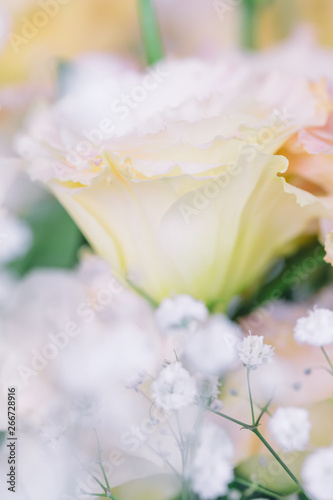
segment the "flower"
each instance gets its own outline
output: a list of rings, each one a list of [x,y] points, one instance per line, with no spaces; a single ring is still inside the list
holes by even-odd
[[[183,368],[181,363],[177,362],[165,367],[160,373],[156,380],[152,384],[152,397],[158,406],[166,410],[177,410],[182,407],[187,406],[193,403],[196,395],[196,386],[195,379]]]
[[[316,91],[327,97],[322,100],[322,110],[326,109],[326,117],[322,114],[322,122],[315,125],[307,125],[301,128],[284,143],[277,153],[285,156],[289,161],[289,168],[285,175],[286,180],[294,186],[303,189],[313,195],[319,195],[323,201],[331,210],[333,197],[332,159],[333,129],[333,92],[332,51],[318,46],[312,33],[300,28],[290,40],[278,47],[256,56],[257,62],[257,71],[261,74],[275,73],[277,67],[284,75],[292,75],[296,78],[301,79],[306,78],[312,85],[317,87]],[[333,240],[330,234],[333,228],[331,216],[330,220],[322,219],[318,229],[321,240],[325,240],[326,260],[332,264],[333,246]]]
[[[181,331],[193,330],[198,323],[206,321],[208,317],[208,309],[202,301],[198,301],[187,295],[179,295],[173,298],[167,298],[162,301],[155,314],[157,326],[162,333],[169,334]]]
[[[263,336],[249,335],[248,337],[244,338],[242,342],[239,342],[237,347],[238,349],[239,356],[243,364],[248,368],[254,370],[259,366],[266,363],[270,363],[274,354],[274,348],[271,346],[263,343],[264,338]]]
[[[331,500],[333,488],[333,447],[329,448],[323,448],[319,449],[305,459],[302,470],[302,478],[305,489],[310,493],[313,500]]]
[[[225,315],[213,315],[206,324],[200,327],[188,338],[183,350],[182,357],[182,361],[187,368],[192,372],[200,372],[219,376],[223,375],[236,366],[238,358],[237,353],[237,344],[241,338],[242,332],[238,325],[229,320]]]
[[[146,370],[138,370],[140,371],[136,372],[129,377],[125,382],[125,387],[129,389],[133,389],[137,392],[139,391],[139,387],[149,378],[149,375],[144,371]]]
[[[142,73],[123,63],[109,61],[105,63],[111,68],[108,78],[100,78],[101,70],[88,83],[81,80],[63,98],[34,116],[26,133],[17,139],[18,150],[28,162],[30,175],[46,183],[78,224],[97,253],[109,261],[117,273],[157,302],[175,294],[191,294],[194,298],[225,309],[233,296],[242,292],[263,275],[274,260],[293,251],[301,242],[300,236],[305,232],[317,232],[313,221],[321,217],[329,217],[328,210],[319,198],[288,184],[281,175],[288,169],[288,162],[282,156],[272,156],[287,139],[304,126],[324,123],[327,115],[324,103],[326,95],[307,82],[291,78],[277,81],[266,77],[264,93],[260,85],[262,79],[227,58],[212,62],[194,60],[166,61]],[[292,119],[275,112],[283,109],[287,103]],[[268,92],[273,85],[281,92]]]
[[[307,317],[298,318],[294,331],[294,336],[296,341],[300,343],[304,342],[310,345],[320,347],[333,343],[333,311],[327,309],[315,307],[313,310],[309,312]]]
[[[308,411],[302,408],[287,407],[285,408],[279,407],[274,413],[269,422],[269,429],[277,443],[279,444],[284,451],[289,452],[296,450],[301,451],[305,449],[308,443],[310,436],[311,424]]]
[[[233,454],[233,446],[226,432],[221,428],[213,424],[207,424],[201,429],[199,437],[198,445],[189,474],[192,481],[192,490],[196,493],[204,500],[211,500],[219,497],[227,493],[228,485],[233,479],[233,468],[229,461]]]
[[[218,400],[219,392],[219,382],[218,377],[211,375],[202,374],[198,373],[195,377],[196,382],[197,396],[200,403],[211,408],[215,410],[221,409],[222,403]]]

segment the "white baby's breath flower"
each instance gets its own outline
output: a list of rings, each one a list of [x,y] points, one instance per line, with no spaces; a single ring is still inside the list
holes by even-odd
[[[176,410],[182,407],[189,405],[194,401],[196,394],[196,386],[195,379],[185,370],[180,362],[177,362],[166,366],[162,371],[152,385],[152,396],[158,406],[166,410]]]
[[[262,336],[250,335],[242,340],[238,345],[238,351],[240,359],[247,368],[255,370],[259,366],[265,363],[270,363],[274,354],[274,348],[271,346],[263,343],[264,337]]]
[[[315,452],[307,457],[303,465],[302,474],[302,478],[303,484],[306,490],[311,496],[312,500],[331,500],[333,493],[333,447],[328,448],[323,448],[319,449]]]
[[[191,468],[190,467],[189,476],[192,482],[192,490],[196,493],[204,500],[211,500],[223,495],[227,492],[228,485],[233,479],[233,469],[229,461],[233,454],[233,446],[226,432],[221,428],[213,424],[207,424],[202,429],[199,436],[198,445]]]
[[[140,371],[133,373],[130,377],[129,376],[125,382],[125,387],[129,389],[133,389],[138,392],[140,386],[146,381],[149,377],[146,371],[144,370],[138,370]]]
[[[176,332],[193,330],[197,324],[206,321],[208,317],[208,312],[207,308],[203,302],[196,300],[189,295],[179,295],[173,298],[167,298],[162,301],[156,312],[156,323],[161,333],[168,334],[176,333]]]
[[[290,407],[284,408],[280,407],[275,412],[269,421],[269,429],[274,438],[284,451],[289,452],[294,450],[301,451],[305,449],[309,441],[310,436],[311,424],[308,410],[301,408]]]
[[[322,308],[314,308],[315,310],[309,311],[308,316],[298,319],[294,331],[295,340],[300,343],[304,342],[310,345],[320,347],[333,343],[333,311]]]
[[[218,400],[219,390],[219,382],[218,377],[211,375],[202,374],[198,374],[195,376],[197,391],[197,397],[201,404],[208,406],[216,410],[222,408],[222,403]]]
[[[188,339],[183,351],[182,358],[184,364],[191,372],[203,372],[221,376],[236,366],[238,361],[237,346],[242,337],[242,333],[240,327],[235,323],[229,320],[226,316],[220,314],[212,316],[206,324],[198,328]]]

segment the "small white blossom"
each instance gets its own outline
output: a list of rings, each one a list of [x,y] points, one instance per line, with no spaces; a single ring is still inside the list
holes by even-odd
[[[301,451],[305,449],[309,441],[310,436],[311,424],[308,410],[301,408],[290,407],[284,408],[280,407],[275,412],[269,421],[269,429],[274,438],[284,451],[289,452],[294,450]]]
[[[206,321],[208,317],[208,311],[204,303],[195,299],[188,295],[179,295],[173,298],[167,298],[162,301],[155,314],[157,326],[161,333],[165,334],[169,334],[186,331],[192,331],[197,325],[199,323]]]
[[[265,363],[270,363],[274,354],[274,348],[271,346],[263,343],[264,337],[262,336],[250,335],[242,340],[238,345],[238,351],[240,359],[247,368],[255,370],[259,366]]]
[[[302,470],[302,479],[305,490],[310,494],[313,500],[332,500],[333,496],[333,447],[328,448],[322,448],[310,455],[305,459]]]
[[[211,375],[202,374],[198,374],[195,376],[197,391],[197,395],[198,399],[203,406],[208,406],[215,410],[222,408],[222,403],[218,400],[219,390],[219,382],[218,377]]]
[[[184,406],[188,406],[194,401],[196,394],[196,385],[194,377],[191,376],[187,370],[185,370],[180,362],[176,362],[165,367],[160,373],[156,380],[152,384],[152,396],[158,406],[166,410],[176,410]]]
[[[212,316],[206,324],[196,330],[188,339],[183,351],[182,358],[184,364],[192,372],[202,372],[220,376],[237,366],[238,357],[237,352],[237,345],[243,336],[240,327],[235,323],[229,320],[226,316],[220,314]]]
[[[298,319],[294,331],[294,336],[296,341],[300,343],[304,342],[310,345],[319,347],[333,343],[333,311],[321,308],[316,308],[313,310],[308,312],[308,316]]]
[[[230,463],[233,453],[233,446],[226,432],[221,428],[213,424],[208,424],[203,427],[199,435],[198,446],[189,472],[189,476],[192,482],[192,490],[196,493],[204,500],[212,500],[226,494],[228,489],[228,485],[233,479],[233,468]]]
[[[149,377],[146,371],[144,370],[140,370],[140,371],[133,373],[125,382],[125,387],[129,389],[133,389],[137,392],[139,388]]]

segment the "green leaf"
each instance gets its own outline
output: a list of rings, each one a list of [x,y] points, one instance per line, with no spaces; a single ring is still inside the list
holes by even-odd
[[[279,262],[274,273],[270,273],[265,281],[258,290],[253,290],[237,304],[233,311],[229,311],[229,315],[234,319],[250,314],[254,310],[265,304],[278,299],[297,301],[304,301],[329,283],[333,282],[333,268],[323,260],[325,252],[322,246],[316,241],[312,241],[293,255]]]
[[[45,267],[52,268],[72,268],[77,262],[77,257],[79,248],[85,241],[81,233],[68,214],[55,198],[49,198],[40,202],[33,207],[29,213],[25,215],[24,219],[31,229],[33,233],[33,242],[31,247],[27,253],[22,257],[10,263],[8,268],[20,275],[23,275],[35,268]]]

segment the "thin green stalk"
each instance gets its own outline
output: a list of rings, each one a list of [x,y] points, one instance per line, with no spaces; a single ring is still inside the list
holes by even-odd
[[[213,413],[218,415],[230,421],[239,425],[243,428],[250,430],[252,429],[252,426],[243,422],[233,418],[225,414],[218,411],[217,411],[210,409],[212,408],[206,407],[206,409]]]
[[[301,484],[296,477],[292,472],[285,464],[282,460],[278,455],[261,434],[255,425],[250,425],[237,420],[222,413],[206,408],[216,414],[233,422],[254,433],[261,441],[279,463],[289,476],[295,483],[303,494],[307,500],[311,500],[307,495],[303,488]]]
[[[102,460],[101,448],[99,438],[96,429],[94,429],[95,434],[97,442],[98,448],[98,462],[102,472],[106,485],[108,491],[112,494],[110,490],[111,490],[105,470],[103,465]]]
[[[279,456],[271,446],[262,435],[257,428],[255,428],[251,430],[261,441],[274,457],[279,463],[289,476],[295,483],[306,498],[306,499],[311,500],[310,497],[308,497],[301,484],[296,477]]]
[[[147,62],[150,66],[163,59],[164,53],[163,46],[156,14],[152,0],[139,0],[139,12],[143,41]]]
[[[244,480],[246,479],[236,477],[235,480],[235,481],[244,486],[253,487],[254,487],[256,491],[269,495],[272,497],[279,499],[281,499],[281,496],[278,494],[264,487],[259,485],[260,484],[253,483],[250,481]]]
[[[108,498],[110,500],[119,500],[116,496],[109,492],[107,493],[109,494],[102,493],[104,494],[91,493],[83,492],[84,495],[103,498]]]
[[[101,448],[99,438],[96,429],[94,429],[94,432],[96,437],[98,449],[98,463],[101,469],[106,485],[105,487],[100,481],[99,481],[97,477],[93,475],[93,477],[102,488],[105,492],[102,494],[96,494],[95,496],[101,497],[104,498],[108,498],[112,500],[118,500],[118,498],[112,493],[110,485],[103,465],[102,460]],[[92,495],[93,496],[95,494],[91,494],[87,493],[88,495]]]
[[[251,391],[250,382],[250,368],[247,368],[247,382],[249,395],[250,401],[251,410],[252,422],[252,426],[255,426],[255,419],[253,403],[252,395]]]
[[[260,423],[262,416],[266,413],[270,414],[269,413],[268,410],[270,405],[272,401],[272,397],[261,410],[261,412],[255,423],[255,427],[258,427]]]
[[[328,355],[324,347],[322,346],[321,345],[321,350],[323,353],[329,365],[331,370],[330,372],[333,376],[333,364]]]
[[[186,483],[183,478],[182,485],[182,500],[187,500],[187,488]]]
[[[99,485],[103,490],[106,493],[108,493],[108,490],[107,489],[99,479],[94,475],[92,475],[92,476]]]

